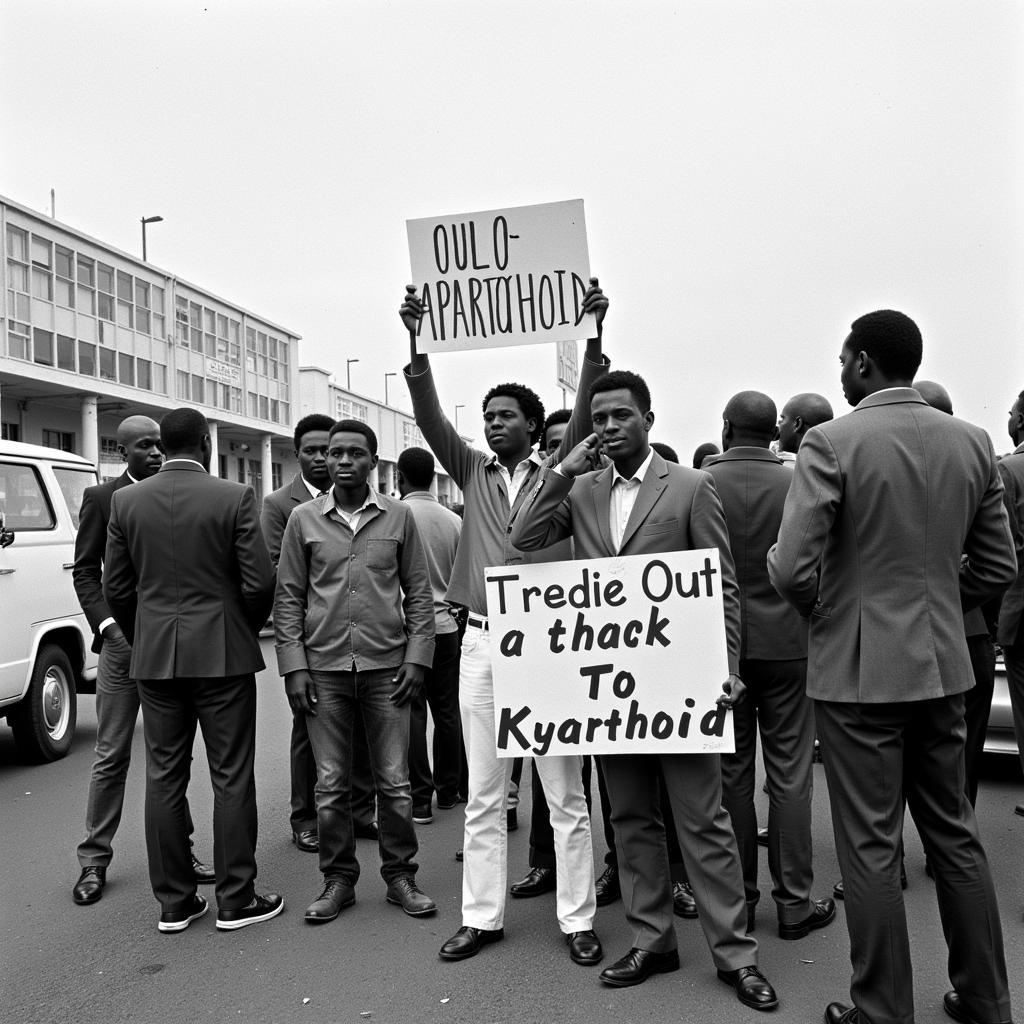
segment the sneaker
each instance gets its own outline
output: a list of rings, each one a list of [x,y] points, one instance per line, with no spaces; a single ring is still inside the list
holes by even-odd
[[[273,893],[268,893],[264,895],[256,895],[250,904],[245,907],[235,910],[219,910],[215,928],[221,931],[234,930],[265,921],[276,916],[284,910],[284,902],[282,897]]]
[[[189,904],[181,911],[166,911],[162,913],[158,925],[158,930],[163,933],[173,933],[183,931],[194,921],[206,914],[208,908],[208,904],[205,898],[196,893]]]
[[[413,808],[412,817],[413,822],[417,824],[427,824],[433,821],[431,806],[427,805],[417,806]]]

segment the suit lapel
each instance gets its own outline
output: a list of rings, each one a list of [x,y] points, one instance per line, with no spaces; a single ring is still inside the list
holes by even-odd
[[[610,528],[610,501],[612,472],[611,468],[607,468],[595,477],[592,492],[595,509],[596,520],[601,539],[609,555],[614,555],[616,551]]]
[[[667,470],[661,457],[656,453],[648,467],[624,530],[619,550],[623,552],[636,531],[650,513],[665,491],[666,487]]]
[[[303,481],[300,473],[293,479],[290,491],[290,497],[298,504],[304,503],[310,500],[311,496]]]

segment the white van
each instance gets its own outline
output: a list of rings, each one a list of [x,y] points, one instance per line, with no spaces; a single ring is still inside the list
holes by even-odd
[[[97,657],[91,650],[92,632],[76,598],[72,577],[75,539],[84,489],[98,482],[93,464],[76,455],[34,445],[0,441],[0,717],[6,717],[21,755],[31,761],[52,761],[63,757],[71,747],[77,718],[77,692],[95,692]]]

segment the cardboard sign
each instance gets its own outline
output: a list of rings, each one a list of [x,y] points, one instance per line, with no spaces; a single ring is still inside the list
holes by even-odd
[[[417,336],[417,352],[430,353],[584,339],[596,333],[592,314],[583,314],[580,303],[589,285],[590,269],[582,199],[555,203],[406,221],[413,280],[426,307]]]
[[[494,689],[497,756],[504,757],[578,754],[732,752],[734,748],[732,712],[715,704],[729,675],[718,549],[701,550],[488,568],[485,572]]]

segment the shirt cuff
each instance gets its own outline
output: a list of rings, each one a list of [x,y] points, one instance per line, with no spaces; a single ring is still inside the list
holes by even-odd
[[[101,621],[97,629],[97,634],[102,635],[107,626],[116,623],[115,617],[109,616]]]

